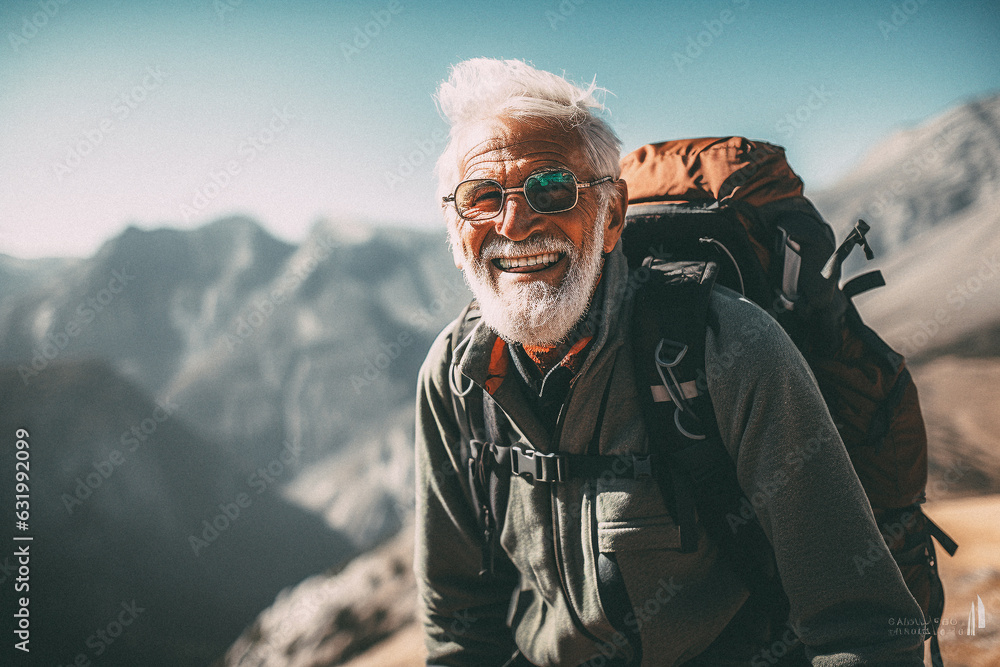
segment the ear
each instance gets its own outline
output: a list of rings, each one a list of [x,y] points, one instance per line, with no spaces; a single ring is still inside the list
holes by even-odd
[[[628,191],[626,182],[621,178],[614,182],[617,191],[615,197],[610,204],[605,230],[603,250],[605,254],[612,251],[621,236],[625,221],[625,216],[628,204]]]

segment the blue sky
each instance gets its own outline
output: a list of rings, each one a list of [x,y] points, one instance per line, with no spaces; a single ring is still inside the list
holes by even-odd
[[[832,183],[888,133],[920,122],[962,101],[1000,91],[1000,13],[995,2],[927,0],[810,3],[725,0],[702,2],[597,3],[590,0],[436,3],[396,0],[325,2],[245,0],[190,0],[186,2],[7,0],[0,5],[0,156],[0,252],[20,257],[86,256],[127,225],[191,228],[232,212],[252,215],[277,236],[297,243],[319,217],[432,227],[440,224],[431,169],[446,130],[431,95],[451,64],[475,56],[514,58],[608,88],[609,118],[629,151],[647,142],[690,136],[741,134],[785,145],[794,168],[812,189]]]

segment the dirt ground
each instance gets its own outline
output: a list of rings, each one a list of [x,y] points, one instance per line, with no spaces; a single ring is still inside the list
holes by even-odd
[[[1000,664],[1000,495],[985,496],[929,503],[925,511],[960,544],[959,549],[952,558],[938,548],[939,568],[945,588],[946,602],[940,633],[942,653],[946,667],[995,667]],[[985,612],[985,628],[975,628],[975,635],[968,634],[970,611],[974,604],[978,606],[977,596],[982,599]]]

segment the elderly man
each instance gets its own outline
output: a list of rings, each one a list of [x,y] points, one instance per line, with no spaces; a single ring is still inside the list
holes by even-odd
[[[922,618],[875,524],[870,508],[812,376],[797,349],[765,312],[723,290],[711,294],[710,310],[721,326],[706,333],[709,389],[723,440],[748,496],[807,438],[819,436],[837,445],[820,449],[800,474],[755,509],[774,555],[788,604],[776,614],[771,599],[737,573],[700,525],[697,550],[681,550],[677,530],[657,485],[648,475],[569,478],[554,484],[493,475],[483,463],[483,442],[496,441],[541,453],[621,455],[648,453],[647,427],[637,403],[629,336],[632,301],[621,243],[628,188],[618,177],[620,141],[597,113],[593,84],[587,90],[518,61],[475,59],[457,65],[438,91],[439,106],[452,124],[450,142],[438,163],[439,189],[454,257],[476,297],[476,303],[440,334],[421,369],[417,399],[417,573],[430,665],[502,666],[811,664],[816,665],[922,665],[921,636],[892,634],[889,618]],[[759,332],[754,353],[717,360],[750,326]],[[869,554],[870,568],[862,576],[850,560],[857,553]]]

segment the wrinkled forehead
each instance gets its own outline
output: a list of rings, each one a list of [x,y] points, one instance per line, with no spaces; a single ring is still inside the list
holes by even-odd
[[[582,180],[593,178],[592,170],[585,157],[580,136],[576,130],[566,130],[554,123],[540,124],[503,120],[495,120],[472,126],[465,131],[458,140],[459,175],[461,180],[476,178],[489,178],[497,180],[508,187],[520,184],[532,173],[540,169],[566,167]]]

